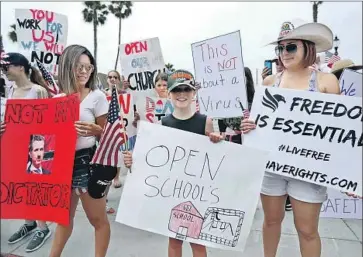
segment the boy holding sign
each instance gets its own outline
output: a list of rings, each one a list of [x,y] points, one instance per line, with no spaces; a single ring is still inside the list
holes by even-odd
[[[174,107],[173,113],[167,116],[162,119],[162,125],[198,134],[209,136],[212,142],[218,142],[224,139],[220,134],[213,131],[213,123],[211,119],[204,115],[193,111],[192,107],[192,103],[196,93],[194,77],[190,72],[183,70],[177,70],[169,75],[168,80],[168,92]],[[169,238],[168,257],[182,257],[182,247],[183,241],[178,240],[173,238]],[[207,255],[205,246],[190,243],[194,257],[206,257]],[[129,152],[124,152],[124,162],[126,167],[130,168],[132,164],[132,154]]]

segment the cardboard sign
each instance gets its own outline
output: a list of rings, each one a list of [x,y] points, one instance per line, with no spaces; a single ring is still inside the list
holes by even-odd
[[[196,81],[201,82],[201,87],[198,91],[198,98],[200,106],[200,112],[212,118],[229,118],[242,116],[242,111],[240,105],[240,101],[246,109],[247,107],[247,93],[245,85],[244,67],[242,55],[240,32],[238,31],[232,33],[216,37],[192,44],[192,49]]]
[[[345,194],[340,192],[340,191],[329,188],[328,191],[328,199],[322,204],[320,216],[322,218],[330,218],[353,219],[363,219],[362,214],[363,200],[361,199],[350,197]]]
[[[136,139],[137,129],[133,126],[134,116],[134,109],[133,98],[131,94],[120,94],[119,97],[119,102],[120,110],[124,123],[124,128],[126,128],[126,132],[128,139],[128,140],[127,144],[123,144],[120,150],[123,151],[132,151],[134,147]],[[111,99],[111,96],[107,96],[107,99],[110,103]]]
[[[362,73],[360,73],[356,71],[348,69],[344,69],[339,81],[341,92],[342,95],[363,97],[362,96],[362,83],[363,77]]]
[[[264,165],[267,158],[267,152],[227,142],[212,143],[208,137],[150,123],[141,120],[138,134],[138,138],[133,154],[133,161],[132,172],[128,175],[116,218],[118,222],[137,228],[174,238],[211,247],[239,251],[243,250],[250,231],[259,197],[261,185],[264,174]]]
[[[6,129],[1,139],[1,149],[7,149],[1,152],[1,219],[23,219],[53,221],[65,225],[69,224],[69,213],[71,193],[71,184],[77,135],[75,129],[74,122],[79,119],[79,109],[80,103],[78,94],[67,97],[59,97],[50,99],[26,100],[19,100],[11,99],[7,100],[5,119]]]
[[[143,96],[155,94],[154,90],[155,84],[154,85],[155,78],[159,72],[165,70],[165,65],[160,45],[159,38],[151,38],[124,44],[121,44],[121,54],[120,56],[122,72],[130,83],[130,89],[134,91],[133,95],[138,98],[139,94]]]
[[[15,11],[16,27],[17,39],[20,51],[23,54],[27,57],[30,62],[35,63],[36,59],[40,61],[50,73],[57,75],[58,73],[58,64],[60,56],[67,44],[68,24],[67,16],[57,13],[51,11],[34,9],[16,9]]]
[[[153,123],[157,123],[161,124],[161,119],[167,115],[173,113],[174,109],[174,107],[171,100],[167,98],[145,97],[139,97],[136,105],[141,120],[147,121]],[[195,112],[198,110],[196,101],[193,101],[192,106],[192,111]]]
[[[362,195],[362,122],[362,98],[310,92],[269,87],[257,87],[251,113],[251,119],[256,120],[257,128],[244,136],[244,144],[248,146],[267,150],[271,152],[265,170],[272,173],[301,180],[323,186],[334,188],[341,191]],[[349,165],[349,172],[346,171]]]

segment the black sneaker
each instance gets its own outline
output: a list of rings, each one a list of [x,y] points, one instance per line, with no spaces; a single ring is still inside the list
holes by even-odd
[[[32,252],[42,247],[46,240],[50,237],[51,233],[52,232],[48,229],[46,230],[39,230],[35,233],[33,237],[30,241],[28,245],[25,250],[27,252]]]
[[[29,235],[30,234],[37,228],[37,225],[35,221],[34,224],[35,225],[29,225],[25,224],[22,226],[21,226],[19,230],[12,235],[8,240],[9,245],[10,244],[13,244],[18,242]]]

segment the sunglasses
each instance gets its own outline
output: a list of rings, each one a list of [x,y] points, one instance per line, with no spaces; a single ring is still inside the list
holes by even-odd
[[[116,79],[119,80],[121,80],[116,76],[108,76],[108,79],[110,79],[114,78],[116,81]]]
[[[83,70],[84,69],[85,69],[87,73],[92,73],[94,70],[94,66],[92,64],[88,64],[78,63],[76,66],[77,73],[78,72],[82,72]]]
[[[180,93],[184,92],[188,93],[194,90],[190,87],[177,87],[172,90],[171,91],[171,92],[176,93]]]
[[[287,45],[279,45],[275,47],[275,51],[276,55],[281,55],[283,52],[283,50],[287,50],[285,51],[290,54],[295,53],[296,53],[298,46],[295,44],[289,44]]]

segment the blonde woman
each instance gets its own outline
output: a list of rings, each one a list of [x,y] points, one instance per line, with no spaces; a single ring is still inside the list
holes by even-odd
[[[39,99],[48,98],[48,94],[45,83],[40,73],[36,68],[32,67],[26,57],[19,53],[8,53],[8,57],[4,60],[8,63],[0,67],[10,82],[15,82],[15,86],[10,86],[7,97],[9,99]],[[45,221],[26,220],[24,225],[21,226],[19,230],[14,233],[8,240],[8,244],[13,244],[22,240],[34,232],[36,232],[26,248],[26,252],[32,252],[40,248],[50,236],[51,232],[48,227]],[[5,123],[1,123],[0,136],[6,129]]]
[[[289,196],[293,211],[295,227],[298,233],[300,245],[300,250],[302,257],[321,257],[321,242],[318,229],[320,211],[322,203],[327,199],[327,188],[321,186],[294,179],[289,178],[274,174],[266,173],[262,184],[261,197],[264,213],[263,235],[264,251],[264,257],[276,257],[277,250],[281,233],[281,225],[285,215],[284,206],[287,196]],[[276,45],[276,53],[283,67],[283,71],[275,75],[270,75],[264,79],[263,85],[284,88],[314,92],[319,92],[331,94],[339,94],[340,92],[338,81],[334,75],[309,69],[315,62],[317,52],[323,52],[332,48],[333,38],[332,32],[327,26],[317,23],[305,23],[301,21],[283,23],[279,37],[277,41],[272,43]],[[254,133],[250,131],[257,128],[253,120],[243,120],[241,124],[242,133]]]
[[[72,184],[72,191],[70,205],[70,224],[66,226],[58,224],[56,228],[55,234],[51,250],[50,257],[60,257],[67,241],[71,235],[73,228],[74,217],[79,199],[80,199],[84,210],[90,223],[95,228],[95,257],[102,257],[106,256],[110,238],[110,226],[105,209],[106,209],[106,198],[96,199],[92,198],[89,193],[92,188],[88,183],[90,174],[90,162],[94,153],[96,140],[101,134],[106,121],[108,109],[108,103],[105,94],[97,88],[97,70],[96,63],[92,55],[87,48],[79,45],[71,45],[66,48],[60,58],[59,65],[58,84],[63,95],[70,95],[75,93],[79,93],[81,102],[80,105],[80,120],[75,124],[78,136],[76,145],[75,160],[73,169]]]

